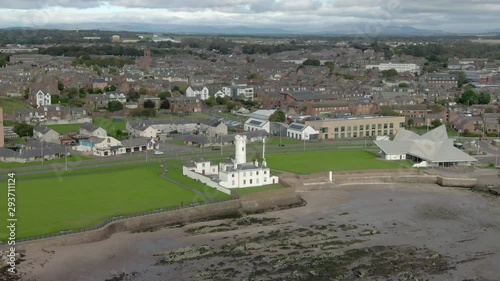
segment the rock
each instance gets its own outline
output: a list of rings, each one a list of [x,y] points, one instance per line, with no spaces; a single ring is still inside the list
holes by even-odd
[[[365,236],[372,235],[372,231],[370,230],[364,230],[360,232],[359,235],[361,236]]]

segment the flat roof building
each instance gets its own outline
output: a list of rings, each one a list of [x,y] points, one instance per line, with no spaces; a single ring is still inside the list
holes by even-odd
[[[358,117],[335,119],[330,119],[311,121],[306,121],[305,124],[310,126],[319,132],[318,138],[323,140],[328,139],[343,139],[360,138],[382,136],[390,136],[395,135],[405,122],[405,116],[368,116],[366,117]]]

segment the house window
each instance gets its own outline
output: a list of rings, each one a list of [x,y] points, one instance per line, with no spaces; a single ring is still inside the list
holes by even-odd
[[[382,124],[377,124],[378,129],[381,129],[382,128]]]
[[[267,174],[267,171],[264,171],[264,174]]]
[[[391,129],[394,128],[394,123],[391,123],[389,124]]]
[[[387,129],[388,128],[388,124],[386,123],[384,123],[384,129]]]
[[[345,130],[345,126],[341,126],[341,132],[344,132]]]
[[[235,181],[233,179],[232,181],[232,185],[234,186],[235,185]]]
[[[246,184],[246,180],[243,180],[243,184],[245,185]]]
[[[259,175],[259,171],[256,171],[256,175]]]
[[[254,183],[253,182],[252,178],[251,180],[250,178],[250,184]]]
[[[256,180],[256,184],[258,184],[259,183],[259,179],[257,178]]]
[[[233,179],[235,176],[235,174],[232,174]]]
[[[335,127],[334,132],[339,132],[339,128],[337,127]]]
[[[376,129],[376,124],[372,124],[371,129],[372,127],[372,130]]]

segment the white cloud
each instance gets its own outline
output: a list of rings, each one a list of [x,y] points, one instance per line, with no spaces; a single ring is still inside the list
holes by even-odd
[[[410,0],[250,0],[110,0],[106,1],[92,0],[79,1],[65,0],[0,0],[1,13],[0,26],[20,26],[41,27],[52,24],[73,24],[93,22],[138,23],[149,23],[197,25],[246,25],[260,27],[279,27],[302,31],[328,29],[339,25],[350,24],[407,25],[429,29],[442,29],[450,31],[468,31],[500,28],[497,18],[500,11],[500,1],[496,0]]]

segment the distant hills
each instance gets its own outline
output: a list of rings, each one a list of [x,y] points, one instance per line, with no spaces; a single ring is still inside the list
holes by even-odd
[[[366,35],[371,37],[384,36],[421,36],[444,35],[453,35],[453,33],[437,30],[429,30],[419,29],[409,26],[380,26],[367,24],[345,25],[336,25],[314,30],[305,31],[288,29],[276,27],[260,27],[238,26],[197,26],[183,25],[139,23],[101,23],[58,24],[45,25],[44,29],[61,29],[65,30],[78,29],[82,30],[95,29],[110,31],[156,32],[160,33],[181,34],[216,35],[313,35],[336,36],[359,35]],[[19,27],[9,28],[12,29],[22,29]]]

